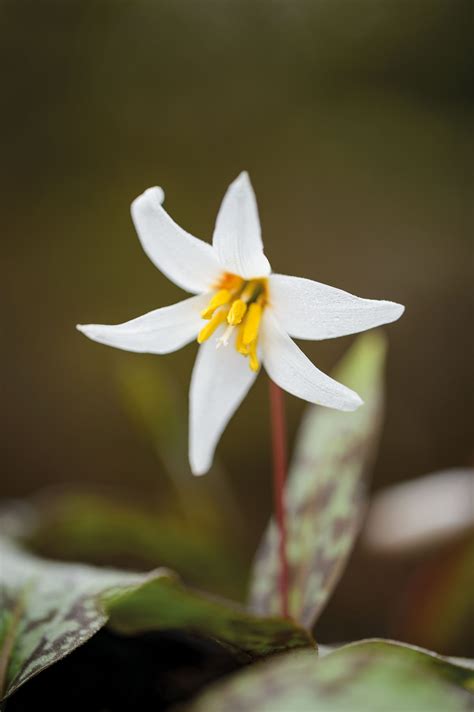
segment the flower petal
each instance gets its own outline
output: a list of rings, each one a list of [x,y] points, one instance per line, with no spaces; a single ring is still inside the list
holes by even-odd
[[[195,293],[207,291],[217,282],[222,272],[215,252],[210,245],[194,237],[178,226],[161,206],[164,196],[162,188],[154,187],[147,190],[133,201],[131,208],[132,218],[144,251],[159,270],[163,272],[170,280],[188,292]]]
[[[202,324],[200,312],[209,301],[209,293],[192,297],[170,306],[158,309],[124,323],[116,325],[100,325],[96,324],[82,325],[77,325],[77,329],[93,340],[103,344],[134,352],[161,354],[173,352],[195,339]]]
[[[270,265],[263,252],[260,223],[255,195],[247,173],[243,171],[229,187],[222,202],[217,218],[213,239],[213,245],[218,253],[219,259],[224,269],[245,279],[267,276],[270,272]]]
[[[212,338],[202,344],[199,349],[192,375],[190,393],[189,459],[193,475],[203,475],[210,469],[217,444],[225,428],[252,385],[257,375],[249,367],[247,359],[237,352],[232,341],[228,346],[216,349],[216,338]],[[225,329],[221,326],[220,333]],[[218,338],[220,332],[216,332]]]
[[[278,321],[288,334],[295,338],[316,340],[337,337],[370,329],[396,320],[403,314],[404,306],[390,301],[363,299],[342,290],[304,278],[276,274],[270,276],[270,298]]]
[[[262,352],[263,364],[270,378],[282,388],[292,394],[307,401],[341,410],[350,411],[357,409],[363,402],[356,393],[331,378],[316,368],[282,328],[279,324],[271,310],[267,308],[264,313],[262,335]]]

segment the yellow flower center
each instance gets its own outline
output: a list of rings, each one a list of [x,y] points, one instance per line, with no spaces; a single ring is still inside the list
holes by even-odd
[[[206,308],[201,313],[201,317],[208,322],[203,327],[197,336],[198,343],[202,343],[210,338],[221,324],[227,322],[227,327],[224,333],[217,341],[217,348],[228,344],[236,329],[235,347],[238,352],[249,359],[249,366],[254,371],[259,370],[259,362],[257,352],[259,329],[264,308],[268,301],[268,280],[263,278],[246,281],[232,274],[225,274],[220,281]]]

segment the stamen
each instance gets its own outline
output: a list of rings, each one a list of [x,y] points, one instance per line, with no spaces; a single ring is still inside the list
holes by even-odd
[[[261,320],[262,314],[262,307],[258,302],[254,302],[250,306],[247,313],[243,329],[242,340],[243,345],[247,346],[257,340]]]
[[[227,318],[229,325],[236,326],[240,324],[246,312],[247,308],[246,302],[239,298],[235,300],[232,304],[229,312]]]
[[[228,325],[222,334],[216,341],[216,348],[227,346],[236,329],[235,347],[238,353],[249,358],[249,367],[256,372],[260,367],[259,359],[257,353],[259,332],[263,311],[267,303],[267,280],[261,278],[247,281],[233,274],[225,273],[215,286],[215,292],[207,305],[201,312],[201,317],[209,321],[198,334],[198,343],[206,341],[226,320]]]
[[[201,311],[201,317],[204,319],[211,319],[216,309],[226,304],[230,301],[231,297],[231,292],[227,289],[222,289],[215,293],[204,310]]]
[[[249,365],[252,371],[257,372],[260,366],[257,354],[257,342],[255,341],[250,345],[249,356]]]
[[[238,352],[246,357],[249,353],[249,347],[243,343],[243,335],[245,326],[245,322],[239,326],[235,345]]]
[[[210,320],[201,330],[198,335],[197,340],[199,344],[200,344],[209,339],[215,331],[225,320],[227,316],[227,310],[225,309],[223,310],[216,311]]]

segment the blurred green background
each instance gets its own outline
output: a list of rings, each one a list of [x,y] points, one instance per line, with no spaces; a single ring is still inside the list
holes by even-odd
[[[117,323],[181,299],[184,295],[155,270],[142,251],[129,217],[129,202],[151,184],[164,186],[166,207],[179,224],[209,241],[219,203],[228,184],[243,169],[248,169],[257,194],[267,254],[275,271],[307,276],[363,296],[401,301],[408,308],[401,322],[389,327],[388,408],[384,433],[374,475],[374,489],[448,466],[472,464],[472,285],[469,225],[473,68],[470,0],[324,0],[291,2],[255,0],[154,0],[1,0],[0,9],[2,88],[3,305],[4,309],[2,369],[7,384],[3,400],[1,497],[26,497],[44,487],[71,483],[118,492],[172,519],[179,497],[195,497],[198,519],[182,535],[192,541],[198,529],[223,512],[219,526],[241,554],[242,562],[223,576],[244,575],[271,509],[266,383],[262,376],[224,435],[217,453],[229,475],[215,468],[206,480],[192,481],[186,464],[164,462],[129,396],[132,379],[165,378],[184,404],[196,347],[165,357],[136,356],[93,344],[75,331],[76,322]],[[378,597],[379,610],[351,610],[351,589],[375,570],[367,561],[362,569],[353,566],[321,623],[326,640],[390,633],[390,615],[401,585],[396,577]],[[352,339],[305,344],[305,352],[327,372]],[[294,434],[305,404],[287,397],[290,433]],[[237,585],[215,582],[215,590],[243,595],[245,580]],[[181,484],[171,484],[169,470],[178,469]],[[235,529],[227,514],[231,507],[241,526]]]

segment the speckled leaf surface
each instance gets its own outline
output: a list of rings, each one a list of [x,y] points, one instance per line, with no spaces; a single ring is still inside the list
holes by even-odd
[[[310,405],[303,421],[289,472],[286,494],[287,510],[289,577],[290,581],[289,608],[292,616],[308,629],[312,627],[340,576],[359,529],[365,500],[365,476],[370,468],[380,432],[382,418],[384,363],[386,347],[383,335],[375,331],[359,336],[332,376],[352,388],[361,395],[365,402],[357,411],[350,413]],[[276,615],[280,608],[278,589],[278,539],[276,527],[271,521],[256,555],[251,583],[250,599],[252,610],[261,615]]]
[[[277,651],[314,644],[305,631],[284,620],[259,618],[230,603],[212,598],[184,586],[176,575],[163,568],[147,574],[137,574],[77,564],[62,563],[38,558],[24,551],[10,538],[3,535],[0,539],[0,699],[8,696],[34,675],[59,660],[85,642],[105,625],[123,633],[135,633],[155,630],[179,629],[214,639],[234,652],[237,658],[245,662]]]
[[[299,647],[316,647],[313,640],[304,629],[300,628],[291,622],[280,618],[263,618],[252,615],[243,608],[224,600],[206,595],[184,586],[177,577],[161,577],[147,582],[132,592],[117,595],[113,593],[107,597],[107,609],[110,614],[109,626],[121,633],[130,634],[162,629],[184,629],[200,635],[210,637],[225,644],[227,648],[232,648],[240,660],[247,662],[257,658]]]
[[[0,540],[0,681],[1,697],[11,693],[32,676],[73,650],[94,635],[106,622],[107,615],[100,601],[100,595],[116,587],[123,588],[137,586],[147,578],[143,576],[79,565],[72,565],[41,560],[24,552],[3,536]]]
[[[300,651],[283,655],[234,674],[230,679],[216,685],[186,708],[186,712],[331,712],[465,712],[473,708],[474,672],[468,661],[445,658],[423,650],[391,641],[369,640],[346,645],[320,659],[312,651]]]

